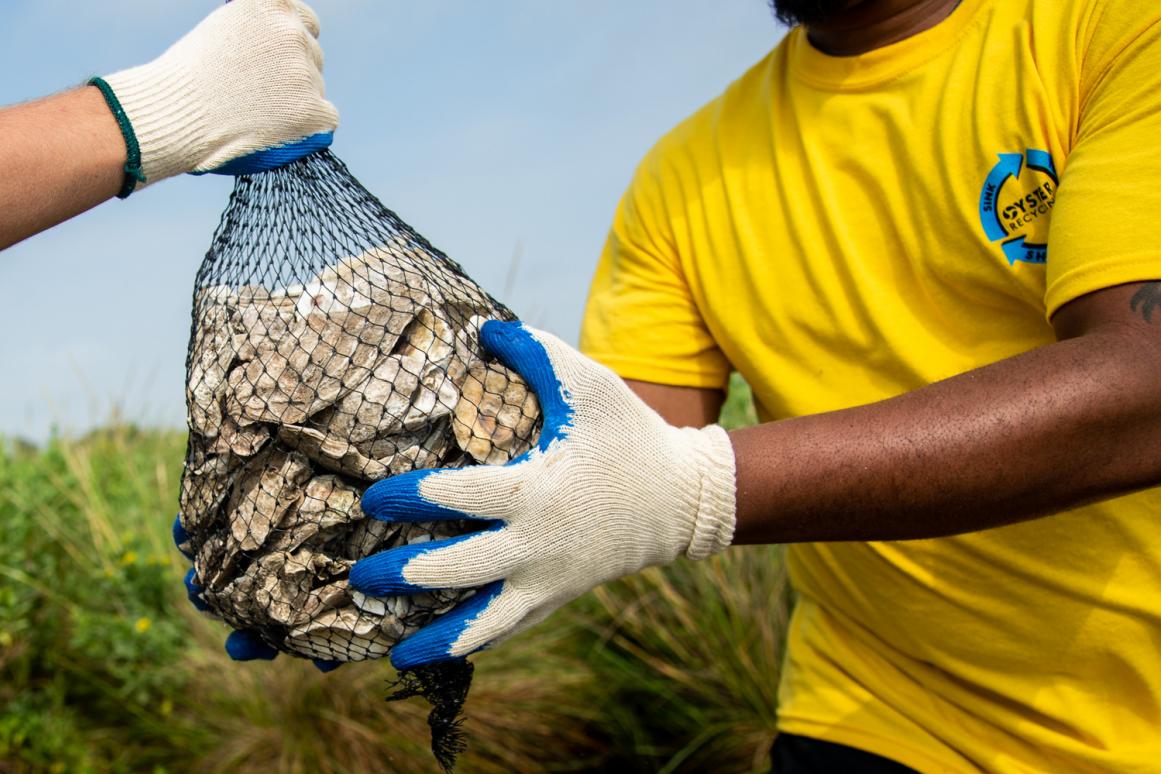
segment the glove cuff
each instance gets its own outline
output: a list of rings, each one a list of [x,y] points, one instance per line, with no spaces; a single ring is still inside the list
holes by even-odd
[[[164,58],[154,62],[119,72],[103,78],[116,96],[131,124],[140,146],[142,171],[145,178],[142,186],[191,170],[196,162],[201,138],[205,136],[203,113],[198,109],[195,96],[194,79],[187,69]]]
[[[731,544],[734,535],[736,516],[736,499],[735,462],[732,444],[726,431],[718,425],[712,425],[696,432],[702,435],[699,451],[702,457],[699,467],[700,477],[697,513],[692,537],[686,554],[690,559],[699,560],[721,552]]]

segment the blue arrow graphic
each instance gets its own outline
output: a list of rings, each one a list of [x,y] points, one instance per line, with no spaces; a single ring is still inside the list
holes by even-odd
[[[1051,178],[1054,184],[1058,184],[1058,179],[1053,160],[1049,153],[1041,150],[1032,149],[1028,149],[1026,154],[1028,167],[1046,174]]]
[[[986,235],[990,241],[998,241],[1008,235],[999,219],[996,204],[1000,190],[1009,177],[1018,178],[1023,164],[1023,158],[1021,154],[1002,153],[998,155],[999,161],[989,173],[982,191],[979,208],[980,220]]]
[[[1002,248],[1012,267],[1018,261],[1036,264],[1045,264],[1047,259],[1047,245],[1027,244],[1024,236],[1002,243]]]

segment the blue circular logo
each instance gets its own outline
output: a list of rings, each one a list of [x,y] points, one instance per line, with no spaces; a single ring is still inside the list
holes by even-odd
[[[1025,153],[998,153],[999,162],[989,172],[981,193],[979,211],[981,226],[990,242],[999,242],[1011,267],[1017,263],[1046,264],[1048,227],[1058,185],[1058,178],[1051,155],[1043,150],[1027,149]]]

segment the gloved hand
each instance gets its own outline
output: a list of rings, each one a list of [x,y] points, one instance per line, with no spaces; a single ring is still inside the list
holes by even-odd
[[[338,122],[337,110],[324,97],[322,50],[318,44],[319,22],[313,11],[301,0],[236,0],[220,7],[152,63],[115,73],[103,79],[117,99],[139,147],[143,183],[152,183],[179,173],[216,171],[231,174],[246,174],[279,166],[329,145]]]
[[[224,648],[234,661],[271,660],[277,657],[278,651],[266,643],[255,632],[243,630],[234,630],[227,637]],[[202,597],[203,587],[196,583],[196,570],[191,567],[184,579],[188,599],[196,609],[213,617]],[[174,541],[179,551],[188,559],[192,561],[193,557],[185,548],[189,541],[189,536],[181,524],[180,514],[175,520],[172,529]],[[313,660],[315,667],[325,673],[333,670],[341,666],[341,662]]]
[[[735,519],[735,476],[732,444],[723,428],[679,429],[669,425],[642,401],[615,374],[550,335],[514,322],[488,321],[481,328],[481,342],[498,360],[521,374],[537,394],[543,414],[543,428],[538,447],[505,465],[419,471],[386,479],[367,489],[361,505],[367,515],[386,521],[478,520],[482,530],[465,536],[395,548],[356,562],[349,577],[352,587],[368,595],[393,595],[439,588],[483,587],[473,596],[394,647],[391,662],[400,669],[462,657],[535,624],[561,606],[603,582],[684,556],[700,559],[724,550],[731,543]]]

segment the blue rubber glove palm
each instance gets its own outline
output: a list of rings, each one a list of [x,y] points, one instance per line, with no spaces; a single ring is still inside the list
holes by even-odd
[[[394,665],[401,669],[462,657],[532,626],[572,599],[603,582],[684,556],[698,559],[725,549],[732,537],[734,524],[734,460],[728,435],[719,427],[675,429],[644,404],[615,374],[550,335],[514,322],[487,321],[481,328],[481,342],[492,355],[522,375],[539,397],[544,425],[537,448],[505,465],[419,471],[386,479],[368,489],[361,504],[366,515],[386,521],[474,520],[481,531],[455,538],[394,548],[355,563],[350,578],[352,587],[371,596],[415,593],[433,589],[479,588],[478,593],[397,645],[390,654]]]

